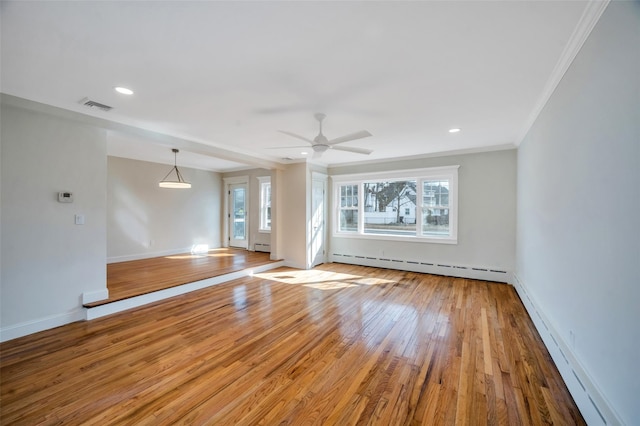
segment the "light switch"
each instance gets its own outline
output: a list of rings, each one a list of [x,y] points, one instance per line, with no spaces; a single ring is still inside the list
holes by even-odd
[[[84,225],[85,223],[85,216],[80,214],[76,214],[75,217],[75,225]]]

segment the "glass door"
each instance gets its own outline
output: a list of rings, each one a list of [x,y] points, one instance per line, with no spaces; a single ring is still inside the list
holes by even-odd
[[[248,248],[247,233],[247,222],[246,224],[247,213],[246,208],[247,204],[246,200],[247,192],[247,188],[246,184],[231,184],[229,187],[229,210],[228,214],[229,220],[229,244],[231,247]]]

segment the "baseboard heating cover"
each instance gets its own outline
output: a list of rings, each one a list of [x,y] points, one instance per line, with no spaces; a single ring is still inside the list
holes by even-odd
[[[254,251],[259,252],[266,252],[270,253],[271,251],[270,244],[262,243],[255,243],[254,246]]]
[[[600,391],[598,386],[593,382],[574,354],[570,347],[563,339],[534,299],[529,293],[516,272],[513,276],[514,282],[513,284],[535,326],[583,416],[589,425],[620,425],[624,424],[613,408]]]
[[[391,256],[379,257],[375,257],[342,253],[332,253],[330,261],[337,263],[342,263],[393,269],[424,273],[482,280],[511,283],[511,272],[502,268],[461,265],[425,260],[407,260]]]

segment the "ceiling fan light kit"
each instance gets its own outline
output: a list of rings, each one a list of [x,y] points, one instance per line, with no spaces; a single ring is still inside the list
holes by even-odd
[[[159,187],[163,188],[180,189],[186,189],[191,188],[191,184],[185,180],[177,167],[177,154],[180,150],[173,148],[172,151],[174,154],[174,167],[167,174],[159,183]],[[175,180],[170,180],[168,179],[172,173],[175,175]]]
[[[304,141],[310,144],[314,152],[313,158],[318,158],[325,152],[330,149],[340,151],[349,152],[367,155],[371,154],[374,151],[363,148],[336,146],[339,144],[363,138],[373,136],[370,132],[364,130],[329,140],[326,137],[322,132],[322,123],[326,116],[324,113],[316,113],[314,116],[319,123],[319,134],[312,140],[307,138],[287,131],[280,130],[279,132]],[[298,146],[294,147],[275,147],[272,149],[293,148],[305,148],[308,146]]]

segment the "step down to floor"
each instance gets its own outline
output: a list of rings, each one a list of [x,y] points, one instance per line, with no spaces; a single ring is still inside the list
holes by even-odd
[[[255,267],[242,270],[198,281],[177,286],[109,303],[93,307],[85,307],[85,319],[90,320],[95,319],[162,300],[229,281],[249,276],[258,273],[284,266],[284,261],[277,261]]]

